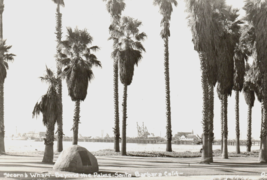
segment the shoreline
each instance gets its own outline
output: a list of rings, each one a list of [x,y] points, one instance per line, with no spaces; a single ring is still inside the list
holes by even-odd
[[[174,152],[176,151],[171,152],[159,151],[128,151],[126,156],[135,157],[152,157],[150,158],[157,157],[180,158],[197,158],[201,157],[201,153],[199,152],[193,152],[189,151],[181,152]],[[7,151],[6,154],[2,154],[2,155],[21,156],[43,156],[44,152],[45,151],[33,151],[35,152],[27,151]],[[104,150],[95,151],[91,151],[92,154],[96,156],[112,157],[113,156],[122,156],[120,152],[116,152],[115,153],[113,149],[102,149]],[[230,152],[228,153],[229,157],[258,157],[259,155],[259,151],[257,150],[253,150],[255,151],[247,152],[242,152],[238,154],[234,152]],[[219,150],[214,150],[213,156],[216,157],[220,157],[221,155],[221,151]],[[57,156],[61,153],[55,151],[53,156]]]

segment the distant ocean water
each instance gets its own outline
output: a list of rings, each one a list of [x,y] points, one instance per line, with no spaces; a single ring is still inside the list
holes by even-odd
[[[11,140],[7,139],[6,138],[5,143],[6,152],[29,152],[40,151],[44,151],[45,146],[43,142],[36,141],[30,140]],[[167,145],[163,144],[146,144],[128,143],[127,146],[127,151],[165,151]],[[113,149],[114,145],[113,143],[97,142],[78,142],[78,145],[82,146],[86,148],[90,151],[96,151],[106,149]],[[172,146],[172,150],[176,152],[186,152],[184,151],[198,152],[202,147],[202,145],[181,145],[173,144]],[[64,141],[63,144],[63,148],[68,147],[72,145],[72,142],[68,141]],[[228,146],[228,152],[235,152],[236,147],[234,146]],[[246,146],[240,146],[241,153],[246,151]],[[222,147],[219,145],[213,145],[213,150],[219,149]],[[259,150],[260,146],[252,146],[252,150]],[[55,151],[57,147],[57,142],[55,141],[54,146]]]

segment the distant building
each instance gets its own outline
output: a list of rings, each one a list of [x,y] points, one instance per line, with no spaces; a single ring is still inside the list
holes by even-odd
[[[26,132],[25,137],[30,138],[45,138],[45,132],[37,132],[31,131],[27,133]]]
[[[45,132],[39,132],[39,137],[43,139],[44,137],[45,139],[46,133]]]
[[[176,140],[185,141],[198,141],[199,139],[200,138],[195,135],[194,134],[193,130],[192,132],[178,132],[178,133],[174,135],[174,139]]]

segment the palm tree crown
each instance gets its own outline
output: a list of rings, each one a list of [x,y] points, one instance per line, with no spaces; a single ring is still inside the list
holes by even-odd
[[[260,64],[260,68],[262,72],[266,72],[267,70],[267,61],[266,56],[267,58],[267,53],[266,48],[267,44],[266,41],[267,29],[264,22],[266,22],[267,6],[267,1],[265,0],[246,0],[244,9],[246,12],[246,20],[247,20],[252,23],[255,28],[255,34],[256,42],[257,60],[258,60]]]
[[[112,51],[112,56],[115,60],[116,57],[119,61],[120,67],[120,78],[122,83],[127,85],[131,85],[132,79],[134,72],[134,65],[138,65],[138,63],[141,59],[143,50],[145,53],[145,49],[143,46],[141,42],[145,39],[146,35],[144,32],[140,33],[139,32],[139,28],[142,24],[141,22],[137,20],[130,17],[122,17],[121,22],[120,26],[112,27],[111,36],[109,39],[113,39],[114,45],[113,43],[114,49],[113,53]]]
[[[102,0],[106,2],[107,1],[108,1],[106,5],[107,9],[107,10],[110,14],[112,18],[116,19],[120,19],[121,14],[123,10],[124,10],[126,5],[125,4],[123,0]]]
[[[234,63],[233,59],[235,54],[236,45],[238,44],[240,36],[239,29],[240,31],[240,24],[243,23],[239,20],[237,20],[238,14],[238,10],[233,8],[229,6],[226,6],[225,11],[222,17],[224,28],[224,32],[220,39],[219,48],[217,51],[218,55],[217,61],[218,73],[218,92],[222,94],[225,94],[230,95],[234,84],[233,80],[235,79],[233,77],[234,73]]]
[[[66,40],[61,42],[60,47],[63,53],[59,53],[59,60],[63,66],[65,66],[61,76],[66,78],[68,90],[70,96],[73,101],[80,100],[85,100],[87,93],[88,83],[93,77],[92,66],[97,66],[101,67],[101,63],[94,54],[90,52],[99,50],[99,47],[97,46],[88,47],[88,45],[92,43],[93,39],[87,31],[88,30],[81,30],[75,29],[74,32],[71,28],[67,28],[67,34]]]
[[[255,87],[254,82],[250,81],[255,77],[254,69],[255,71],[255,65],[249,65],[247,62],[246,67],[246,72],[244,86],[244,94],[245,100],[248,106],[249,106],[253,107],[254,105],[255,96],[254,91]]]
[[[56,91],[56,87],[59,81],[59,80],[50,69],[46,67],[46,74],[44,77],[40,77],[41,81],[48,83],[49,86],[46,94],[42,96],[41,100],[38,102],[36,104],[33,111],[33,117],[35,116],[37,117],[41,112],[43,115],[43,123],[45,126],[52,120],[48,118],[50,114],[54,114],[55,119],[52,119],[54,124],[56,123],[56,121],[59,111],[59,97]]]
[[[7,74],[7,70],[9,66],[8,67],[8,62],[13,61],[14,59],[15,54],[9,53],[9,49],[10,50],[12,46],[7,46],[6,44],[6,40],[4,40],[0,42],[0,52],[4,53],[3,54],[3,58],[1,59],[0,60],[0,82],[2,82],[3,83],[5,79]]]
[[[158,5],[160,9],[160,12],[163,16],[163,18],[161,22],[161,25],[163,28],[161,32],[161,37],[163,38],[170,37],[170,25],[169,21],[171,20],[171,13],[173,12],[173,8],[172,5],[177,6],[177,4],[178,4],[176,0],[154,0],[154,4],[155,6]]]
[[[64,7],[65,6],[64,1],[65,0],[51,0],[56,4],[58,4]]]

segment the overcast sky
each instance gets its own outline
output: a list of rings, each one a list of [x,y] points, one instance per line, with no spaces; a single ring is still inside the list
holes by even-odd
[[[41,117],[37,119],[32,119],[32,111],[35,104],[38,100],[47,90],[47,84],[42,83],[38,77],[44,75],[46,65],[55,71],[56,37],[55,32],[56,20],[55,16],[56,6],[52,1],[44,0],[6,0],[3,16],[3,35],[9,45],[13,46],[11,52],[17,55],[14,62],[10,66],[5,84],[5,126],[7,135],[15,133],[17,128],[18,132],[37,131],[46,131],[42,124]],[[123,14],[140,20],[144,23],[141,28],[148,36],[143,44],[146,49],[141,62],[135,69],[132,83],[128,88],[128,104],[127,135],[132,137],[137,135],[136,123],[144,122],[150,132],[158,136],[165,136],[166,119],[164,69],[164,51],[163,42],[160,36],[160,26],[161,16],[158,11],[158,7],[153,6],[153,0],[125,0],[126,8]],[[112,42],[108,40],[109,35],[108,28],[110,24],[110,16],[107,12],[105,2],[98,0],[65,0],[65,7],[60,9],[63,15],[63,41],[66,35],[66,27],[85,29],[94,37],[93,45],[99,45],[101,50],[96,53],[97,57],[102,62],[103,68],[93,68],[95,77],[89,85],[87,98],[81,105],[81,123],[78,131],[84,136],[101,136],[101,131],[112,136],[114,124],[113,105],[113,61],[110,56],[112,49]],[[171,21],[171,34],[169,47],[170,57],[170,76],[171,98],[172,124],[173,135],[180,131],[192,131],[196,134],[202,134],[202,94],[200,74],[200,64],[198,55],[193,48],[191,32],[187,24],[184,0],[178,0],[178,6],[174,8]],[[63,80],[63,126],[65,135],[73,135],[70,130],[72,126],[74,105],[67,93],[66,82]],[[228,120],[229,138],[235,138],[235,132],[234,93],[228,102]],[[240,98],[240,120],[241,138],[246,138],[247,124],[247,106],[241,93]],[[260,130],[260,103],[256,102],[252,114],[252,137],[258,139]],[[214,124],[215,138],[220,138],[220,103],[215,90],[215,109]],[[122,111],[122,86],[120,82],[119,86],[120,108],[120,116]],[[235,0],[233,5],[239,8],[243,6],[242,0]]]

